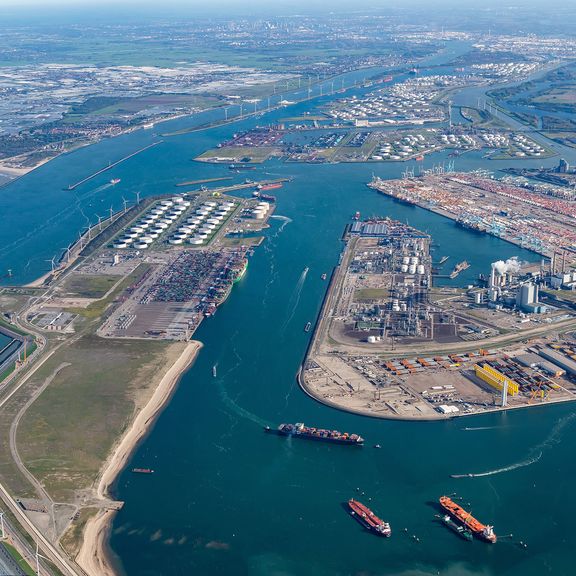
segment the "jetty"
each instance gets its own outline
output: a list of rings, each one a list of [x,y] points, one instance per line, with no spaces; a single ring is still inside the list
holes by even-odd
[[[164,140],[160,140],[137,150],[111,164],[100,169],[79,181],[75,183],[68,186],[66,190],[71,191],[99,175],[109,170],[131,158],[149,149],[162,143]]]

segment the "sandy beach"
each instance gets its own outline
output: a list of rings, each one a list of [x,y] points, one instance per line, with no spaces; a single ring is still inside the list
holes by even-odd
[[[140,441],[148,431],[151,425],[169,400],[175,389],[181,375],[193,362],[202,346],[200,342],[190,341],[180,356],[164,375],[149,401],[137,415],[128,431],[122,438],[104,465],[102,471],[96,492],[98,497],[104,499],[109,497],[109,489]],[[89,576],[116,576],[116,572],[108,558],[107,547],[108,536],[114,511],[101,509],[98,514],[87,522],[85,529],[81,548],[75,560]]]

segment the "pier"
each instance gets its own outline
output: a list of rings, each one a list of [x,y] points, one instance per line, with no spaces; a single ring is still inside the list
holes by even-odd
[[[149,149],[162,143],[163,139],[159,141],[151,144],[139,149],[132,153],[101,169],[93,173],[81,180],[75,183],[68,186],[67,190],[71,191],[99,175],[109,170],[131,158]]]
[[[188,186],[192,185],[203,184],[220,181],[231,180],[232,180],[232,177],[219,177],[217,178],[212,178],[196,180],[188,181],[183,182],[175,184],[175,186],[180,187]]]

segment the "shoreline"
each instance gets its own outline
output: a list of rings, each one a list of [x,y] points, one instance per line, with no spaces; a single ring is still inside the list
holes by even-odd
[[[190,341],[174,364],[169,368],[160,381],[147,404],[142,408],[102,466],[96,494],[99,499],[109,498],[110,489],[125,466],[128,460],[151,427],[174,393],[183,374],[194,362],[203,344],[198,341]],[[109,536],[115,511],[102,509],[93,517],[88,520],[84,529],[81,547],[75,559],[76,563],[90,576],[117,576],[118,572],[114,567],[108,547]]]

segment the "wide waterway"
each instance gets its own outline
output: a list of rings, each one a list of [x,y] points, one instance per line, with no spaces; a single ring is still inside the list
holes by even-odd
[[[154,475],[121,474],[114,495],[126,503],[114,522],[111,546],[127,576],[169,576],[197,574],[203,576],[319,576],[419,574],[523,576],[572,574],[575,535],[570,522],[576,499],[572,486],[576,470],[572,447],[576,435],[575,406],[563,405],[435,423],[383,421],[344,413],[320,405],[303,394],[294,380],[311,335],[303,332],[304,323],[316,320],[327,284],[319,278],[339,261],[342,231],[354,212],[399,218],[434,235],[436,256],[450,255],[447,266],[465,258],[473,264],[454,284],[465,284],[480,272],[488,272],[491,261],[512,256],[535,261],[538,257],[498,239],[462,230],[445,218],[394,202],[364,186],[373,173],[383,177],[398,177],[406,164],[297,165],[273,162],[247,175],[254,180],[266,175],[293,176],[295,180],[276,192],[278,205],[264,244],[254,252],[247,273],[215,316],[205,321],[195,336],[205,344],[194,366],[184,375],[175,396],[128,465],[154,468]],[[12,232],[2,229],[2,266],[14,268],[27,281],[45,270],[45,261],[69,242],[82,222],[81,210],[89,218],[141,190],[143,195],[171,191],[177,181],[228,175],[226,167],[195,164],[190,159],[232,133],[252,125],[310,110],[309,102],[258,120],[172,138],[71,193],[62,190],[69,182],[154,140],[152,131],[142,131],[64,156],[1,191],[0,203],[15,214]],[[437,523],[434,503],[441,494],[458,492],[476,516],[495,525],[498,535],[515,534],[494,545],[463,541]],[[362,434],[367,446],[355,449],[264,435],[262,425],[298,421]],[[355,495],[393,525],[393,537],[384,541],[366,532],[348,516],[341,504]],[[456,169],[497,166],[474,152],[457,159]],[[187,127],[198,119],[174,121],[170,128]],[[105,186],[111,176],[123,179],[116,187]],[[19,233],[23,222],[29,222],[29,237]],[[453,479],[449,475],[470,473],[478,477]],[[447,155],[439,154],[425,162],[442,162]]]

